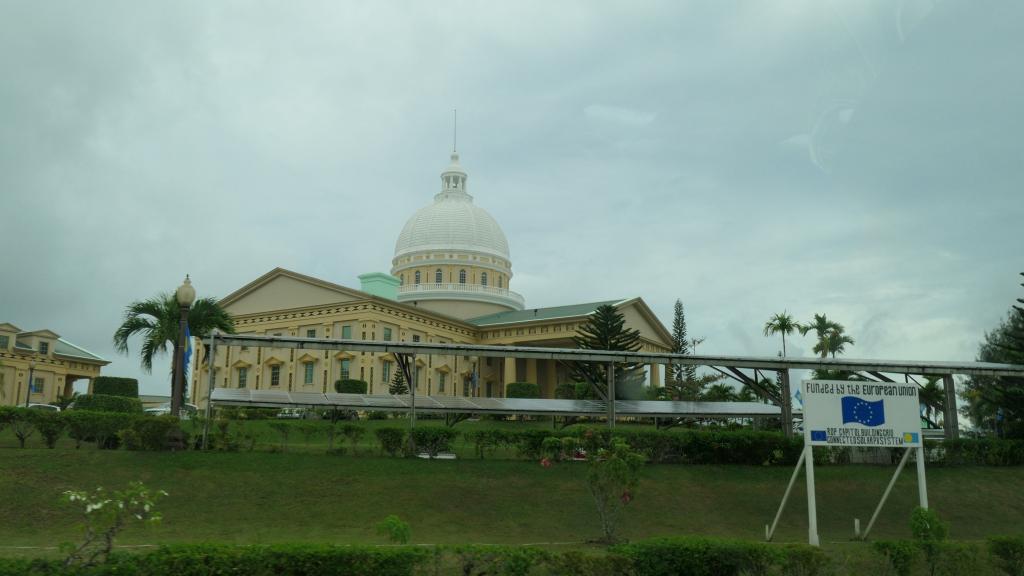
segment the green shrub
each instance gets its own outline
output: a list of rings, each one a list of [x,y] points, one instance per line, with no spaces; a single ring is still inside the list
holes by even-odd
[[[872,543],[872,548],[877,552],[884,556],[889,566],[897,576],[910,576],[915,560],[919,553],[919,549],[914,543],[907,541],[877,541]]]
[[[381,450],[392,456],[396,456],[403,451],[405,442],[406,434],[404,429],[389,427],[387,428],[379,428],[374,432],[381,446]]]
[[[68,425],[69,436],[76,440],[76,447],[80,446],[81,442],[95,442],[98,448],[117,448],[120,442],[118,432],[122,430],[132,428],[135,421],[144,416],[114,412],[100,412],[88,410],[73,410],[62,414]]]
[[[767,574],[771,566],[779,564],[783,556],[781,550],[765,544],[735,540],[723,540],[692,537],[655,539],[612,547],[612,552],[623,556],[630,561],[634,576],[730,576]]]
[[[54,448],[57,441],[64,432],[67,427],[67,422],[63,417],[62,413],[47,411],[34,411],[31,417],[33,425],[43,438],[47,448]]]
[[[411,537],[411,530],[409,524],[403,521],[396,515],[389,515],[382,521],[376,525],[377,532],[382,535],[388,538],[389,542],[396,544],[407,544]]]
[[[1024,576],[1024,536],[1017,536],[1015,537],[993,537],[988,540],[988,548],[995,561],[996,565],[1008,576]]]
[[[955,440],[948,440],[939,445],[928,443],[928,452],[935,464],[954,465],[1024,466],[1024,439],[974,438],[962,438]]]
[[[492,453],[497,447],[507,443],[508,434],[505,430],[482,429],[463,433],[463,438],[468,442],[473,444],[478,457],[482,459],[488,454]]]
[[[136,398],[128,398],[120,396],[115,396],[99,394],[85,394],[77,396],[74,405],[74,410],[87,410],[99,412],[111,412],[137,414],[142,413],[142,406],[140,401]]]
[[[458,573],[469,575],[524,576],[530,575],[533,568],[548,558],[549,554],[538,548],[522,546],[464,545],[447,548],[446,552],[454,557]]]
[[[506,398],[540,398],[540,388],[537,383],[525,382],[514,382],[506,385]]]
[[[782,564],[781,573],[785,576],[819,576],[831,573],[832,567],[831,561],[822,548],[802,545],[787,545],[782,552]]]
[[[350,423],[344,423],[341,427],[341,432],[348,442],[350,446],[352,455],[356,454],[358,443],[365,433],[365,429],[361,425]]]
[[[134,420],[132,428],[139,436],[141,449],[149,451],[160,451],[169,449],[169,438],[173,435],[188,436],[181,430],[179,419],[173,416],[167,415],[158,417],[144,416],[139,417]],[[187,437],[184,441],[187,445]]]
[[[130,428],[119,430],[118,436],[121,446],[127,450],[140,450],[142,445],[141,439],[139,433]]]
[[[32,436],[37,429],[35,424],[38,416],[37,411],[32,409],[21,407],[17,407],[5,414],[7,425],[11,427],[13,432],[18,440],[20,448],[25,448],[27,439]]]
[[[433,457],[440,453],[449,451],[451,442],[458,436],[458,432],[449,428],[429,427],[419,427],[412,430],[412,438],[417,448],[425,451],[429,456]]]
[[[362,394],[366,394],[368,389],[368,383],[362,380],[354,379],[342,379],[336,381],[334,385],[336,392],[341,393]]]
[[[93,379],[93,384],[92,389],[94,395],[104,395],[134,398],[138,398],[138,381],[133,378],[103,376],[99,376]]]

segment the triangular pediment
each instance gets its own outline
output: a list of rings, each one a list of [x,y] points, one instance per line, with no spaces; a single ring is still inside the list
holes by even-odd
[[[51,330],[45,329],[29,332],[23,332],[17,335],[19,338],[32,337],[32,336],[37,337],[49,339],[57,339],[61,337]]]
[[[21,332],[21,329],[14,325],[9,323],[0,323],[0,332],[9,332],[17,333]]]
[[[277,365],[283,365],[285,362],[273,356],[269,356],[264,362],[264,365],[270,366]]]
[[[297,359],[297,362],[302,363],[313,362],[317,362],[319,359],[315,357],[308,353],[306,353]]]
[[[616,307],[623,315],[626,327],[638,330],[642,339],[671,349],[673,340],[670,333],[641,298],[638,297],[618,303]]]
[[[226,311],[235,316],[354,301],[368,299],[370,295],[357,290],[280,268],[276,268],[219,301]]]
[[[243,360],[239,360],[232,364],[232,368],[248,368],[252,366],[252,364],[244,361]]]

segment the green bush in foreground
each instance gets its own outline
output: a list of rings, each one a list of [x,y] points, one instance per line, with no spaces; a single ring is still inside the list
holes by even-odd
[[[995,563],[1003,572],[1009,576],[1024,576],[1024,536],[1018,536],[1014,537],[993,537],[988,540],[988,550],[995,559]]]

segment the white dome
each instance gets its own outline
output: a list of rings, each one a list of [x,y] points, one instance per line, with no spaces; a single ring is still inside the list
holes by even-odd
[[[452,164],[442,175],[444,187],[432,204],[420,209],[407,221],[396,242],[395,258],[414,252],[433,250],[472,251],[500,257],[506,260],[510,257],[507,239],[497,222],[487,211],[473,204],[472,196],[465,192],[465,173],[458,164],[458,154],[452,154]]]

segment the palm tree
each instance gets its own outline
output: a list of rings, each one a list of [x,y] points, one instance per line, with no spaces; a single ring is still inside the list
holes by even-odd
[[[837,327],[827,333],[825,342],[827,349],[827,353],[830,353],[834,359],[837,354],[845,352],[845,344],[853,345],[855,342],[853,338],[843,333],[844,329],[842,326],[837,324]]]
[[[141,366],[147,373],[151,372],[154,358],[167,352],[168,345],[172,346],[175,359],[178,353],[180,307],[174,294],[161,293],[157,297],[131,303],[125,310],[123,322],[112,338],[118,353],[129,354],[129,338],[136,335],[141,335],[143,339],[141,349]],[[205,339],[213,329],[230,334],[235,333],[233,319],[213,298],[202,298],[195,301],[188,313],[189,334],[194,338]]]
[[[843,325],[838,322],[834,322],[830,320],[823,314],[814,314],[814,321],[808,324],[803,324],[797,327],[801,334],[805,336],[813,329],[818,338],[818,342],[814,346],[814,353],[819,355],[823,358],[828,358],[829,349],[828,346],[828,333],[838,331],[841,335],[843,332]]]
[[[925,417],[928,422],[933,425],[937,425],[937,415],[943,411],[945,396],[944,387],[938,383],[942,380],[942,376],[924,376],[926,383],[922,385],[919,390],[919,401],[924,407]]]
[[[765,323],[763,335],[767,337],[778,333],[782,333],[782,356],[786,357],[786,336],[797,330],[801,330],[801,325],[793,319],[793,317],[784,311],[783,313],[777,313]]]
[[[735,389],[731,386],[727,384],[714,384],[707,389],[701,396],[701,400],[706,401],[731,402],[737,400],[737,394]]]

